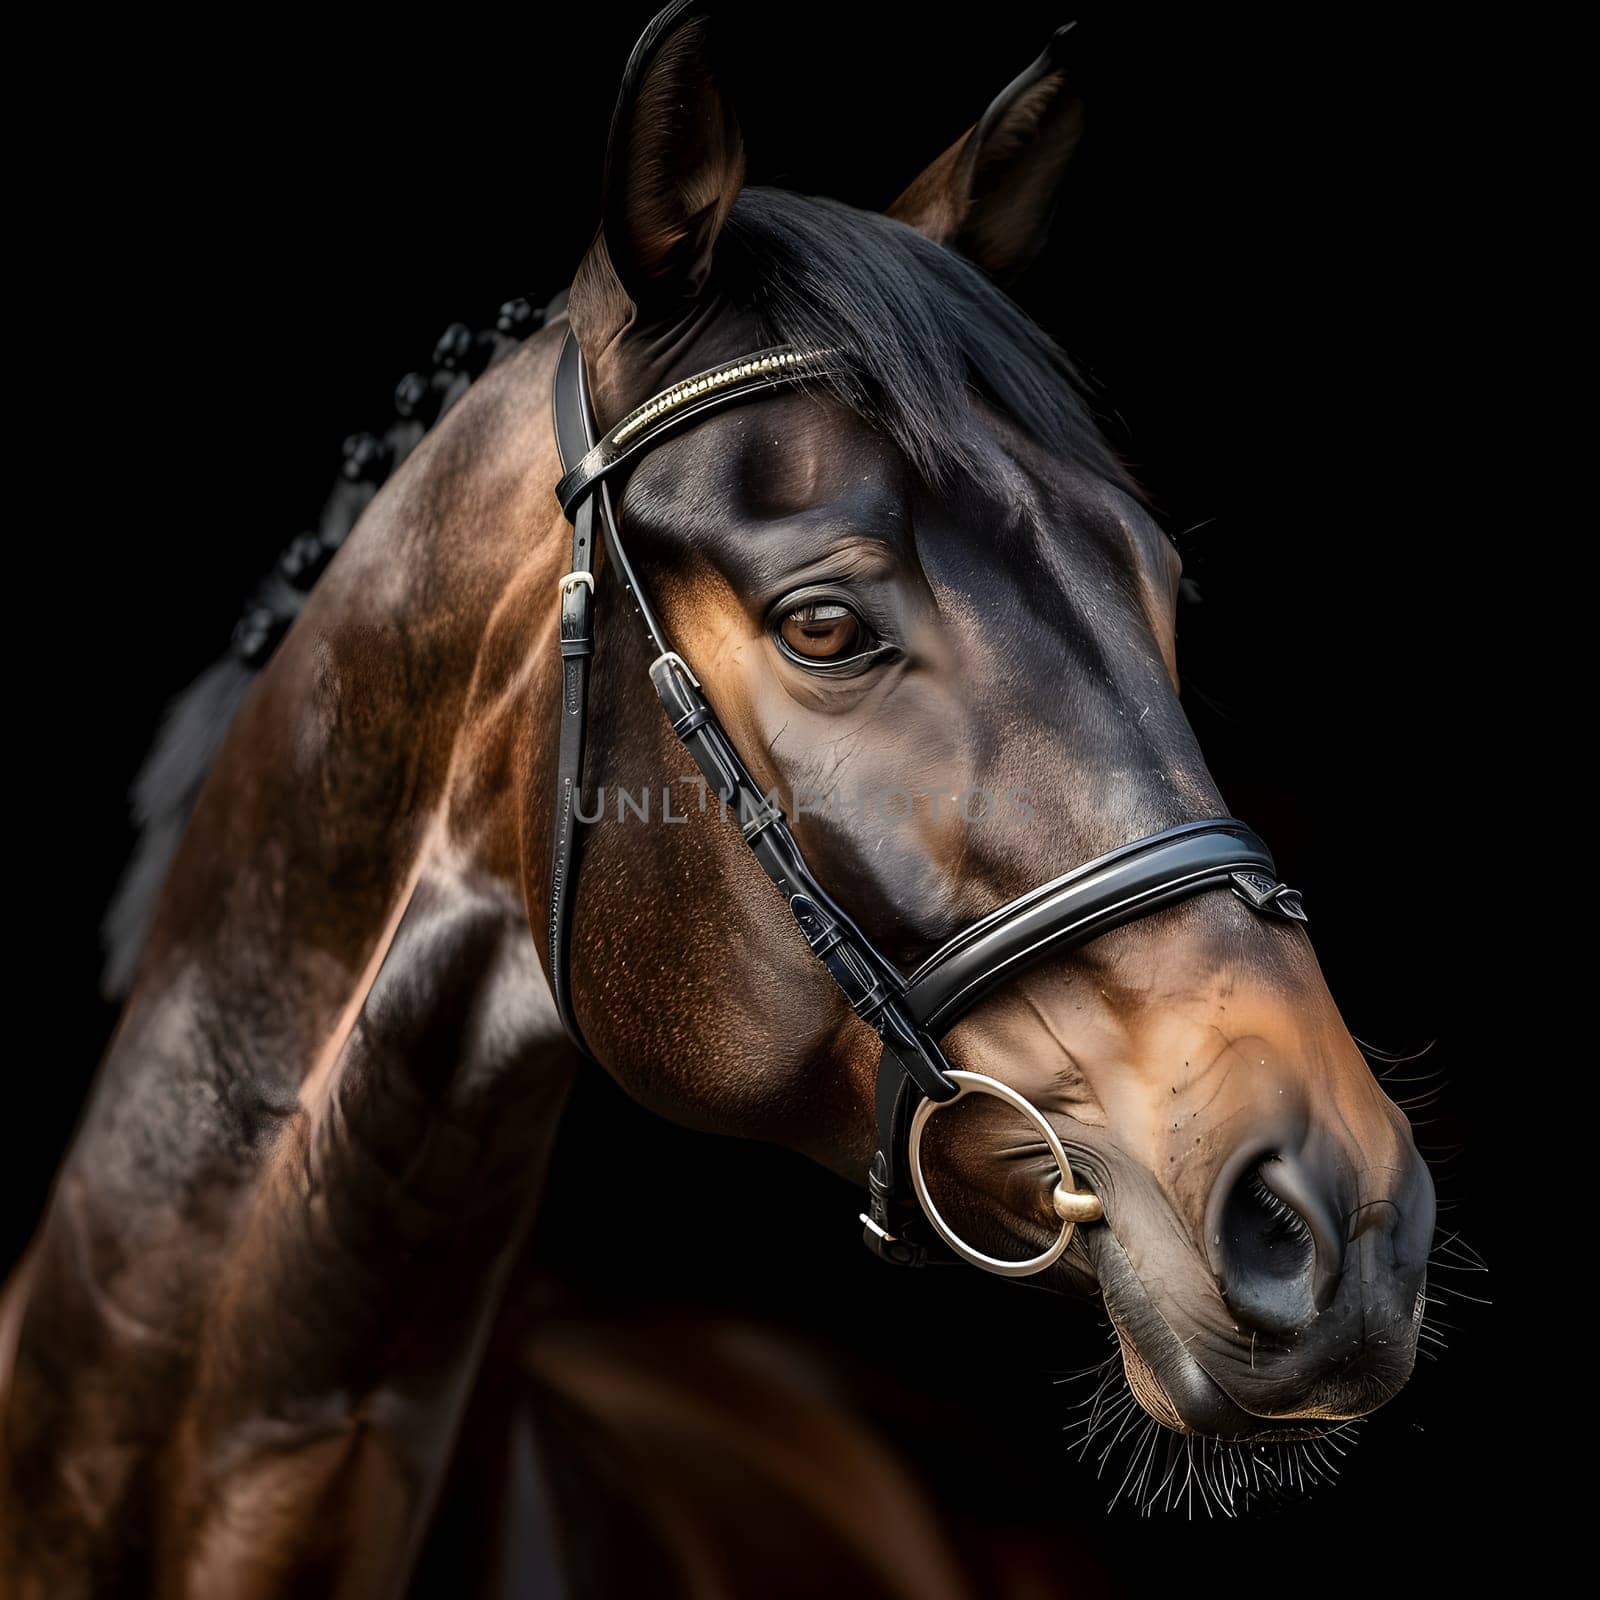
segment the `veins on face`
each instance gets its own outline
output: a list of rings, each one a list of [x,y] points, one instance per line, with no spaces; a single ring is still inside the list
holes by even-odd
[[[1024,993],[1021,998],[1061,1057],[1051,1068],[1050,1103],[1077,1120],[1093,1125],[1103,1125],[1106,1119],[1104,1110],[1084,1069],[1068,1043],[1060,1034],[1048,1013],[1031,995]]]

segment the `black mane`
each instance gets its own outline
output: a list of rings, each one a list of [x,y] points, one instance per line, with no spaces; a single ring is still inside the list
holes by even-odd
[[[971,403],[974,390],[1045,445],[1110,483],[1132,490],[1131,482],[1089,415],[1080,380],[1064,352],[1000,289],[972,264],[901,223],[830,200],[747,187],[736,200],[717,246],[716,275],[722,292],[757,319],[768,343],[830,348],[844,355],[846,373],[831,384],[844,400],[885,432],[932,485],[960,476],[987,477],[990,459]]]

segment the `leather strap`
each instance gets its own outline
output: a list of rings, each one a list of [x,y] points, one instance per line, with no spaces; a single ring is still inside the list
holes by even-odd
[[[726,806],[763,870],[782,894],[799,929],[856,1014],[884,1038],[885,1048],[893,1050],[904,1074],[928,1097],[940,1102],[954,1097],[958,1087],[945,1076],[947,1065],[934,1040],[915,1025],[905,1007],[902,977],[812,875],[780,809],[757,787],[681,658],[664,654],[651,667],[651,677],[666,716],[709,785]]]
[[[1106,853],[1000,908],[956,936],[924,961],[907,982],[909,1008],[920,1024],[939,1034],[1013,973],[1054,950],[1071,949],[1167,905],[1210,888],[1230,886],[1235,874],[1255,874],[1275,883],[1276,870],[1269,849],[1247,825],[1230,817],[1177,825]],[[1256,910],[1273,905],[1281,914],[1305,920],[1293,892],[1278,884]]]
[[[592,500],[581,507],[575,520],[571,571],[561,580],[559,642],[562,661],[562,693],[547,935],[555,1002],[565,1030],[579,1047],[585,1049],[570,990],[570,940],[579,837],[577,813],[582,796],[590,667],[594,650],[593,593],[594,514]]]
[[[570,982],[570,942],[580,834],[577,814],[582,795],[590,670],[594,647],[594,600],[596,545],[595,497],[590,497],[574,511],[570,571],[561,579],[558,599],[562,689],[558,744],[556,797],[552,825],[550,888],[546,935],[552,993],[563,1028],[580,1050],[589,1053],[575,1014]],[[576,341],[569,335],[564,347],[553,394],[553,415],[558,447],[563,454],[588,438],[592,416],[582,364]]]

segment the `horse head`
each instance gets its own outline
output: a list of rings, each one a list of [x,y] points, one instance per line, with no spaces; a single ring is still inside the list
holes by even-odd
[[[1226,812],[1180,704],[1175,622],[1180,560],[1090,420],[1065,357],[998,287],[1037,250],[1083,119],[1064,66],[1063,33],[883,215],[745,185],[742,145],[698,7],[678,4],[660,15],[634,51],[612,126],[601,224],[566,307],[600,430],[698,373],[772,347],[817,355],[806,379],[698,417],[610,475],[606,491],[635,566],[639,593],[599,567],[581,865],[571,884],[571,1012],[586,1045],[639,1101],[686,1124],[789,1144],[859,1182],[881,1147],[880,1035],[853,1010],[694,767],[647,691],[662,637],[820,882],[894,971],[907,972],[963,930],[1129,842],[1165,838]],[[1004,1262],[1037,1257],[1078,1226],[1039,1281],[1103,1294],[1137,1401],[1169,1429],[1242,1439],[1308,1434],[1370,1411],[1398,1390],[1413,1365],[1435,1205],[1403,1114],[1386,1098],[1340,1019],[1301,921],[1234,891],[1182,896],[1008,968],[941,1036],[942,1067],[1002,1085],[1021,1101],[971,1094],[918,1127],[924,1200],[976,1252]],[[544,790],[527,798],[529,835],[546,830],[558,779],[552,741]],[[531,908],[546,904],[552,872],[532,853],[524,889]],[[628,602],[646,592],[662,636],[646,640]]]

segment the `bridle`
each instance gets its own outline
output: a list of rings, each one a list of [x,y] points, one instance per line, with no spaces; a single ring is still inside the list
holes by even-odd
[[[1268,848],[1243,822],[1227,817],[1185,823],[1120,846],[1000,907],[938,948],[908,977],[887,959],[812,874],[781,810],[762,791],[718,721],[691,666],[672,648],[620,537],[611,481],[656,445],[720,410],[789,388],[834,368],[831,352],[772,347],[669,386],[599,435],[581,349],[569,329],[557,364],[552,404],[564,475],[555,492],[573,527],[571,568],[559,582],[563,681],[547,936],[550,978],[561,1022],[579,1049],[589,1054],[575,1015],[571,990],[570,937],[579,842],[578,806],[583,774],[597,548],[601,542],[643,627],[652,655],[649,677],[672,728],[786,903],[800,932],[854,1011],[882,1040],[876,1091],[878,1147],[867,1176],[866,1244],[881,1258],[904,1265],[937,1259],[937,1246],[916,1239],[914,1195],[932,1228],[961,1259],[1010,1277],[1043,1271],[1066,1251],[1076,1225],[1102,1216],[1098,1197],[1078,1192],[1061,1142],[1038,1108],[996,1079],[951,1068],[938,1042],[960,1016],[1025,967],[1204,890],[1228,888],[1258,912],[1304,922],[1299,896],[1278,880]],[[1052,1247],[1027,1261],[1008,1262],[982,1254],[960,1238],[937,1211],[921,1172],[922,1130],[935,1111],[972,1092],[995,1096],[1032,1121],[1061,1169],[1052,1204],[1063,1225]]]

